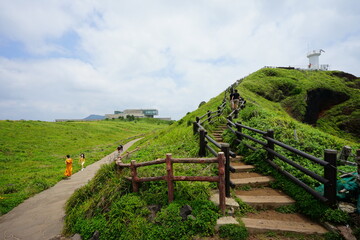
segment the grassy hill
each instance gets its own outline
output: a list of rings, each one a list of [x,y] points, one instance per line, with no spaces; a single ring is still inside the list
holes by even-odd
[[[354,76],[340,72],[305,71],[282,69],[262,69],[241,80],[239,85],[234,85],[247,101],[246,107],[241,112],[238,120],[244,124],[261,130],[274,129],[275,138],[322,159],[324,149],[334,149],[339,151],[345,144],[355,149],[360,148],[358,141],[359,137],[356,126],[359,115],[359,80]],[[200,239],[214,234],[213,227],[220,212],[208,199],[211,190],[216,188],[215,184],[203,182],[175,182],[175,202],[167,204],[167,189],[166,182],[150,182],[142,184],[137,194],[131,192],[131,184],[123,177],[129,175],[128,170],[116,171],[114,164],[109,164],[102,167],[94,179],[85,186],[77,190],[66,205],[65,234],[80,233],[84,239],[89,239],[97,229],[100,233],[101,239],[193,239]],[[194,111],[189,113],[177,122],[152,134],[147,135],[144,139],[134,144],[133,148],[140,147],[129,159],[134,159],[138,162],[164,158],[166,153],[172,153],[173,157],[197,157],[198,149],[198,136],[192,133],[192,123],[196,117],[204,114],[209,110],[214,110],[222,103],[225,93],[224,91]],[[278,178],[274,186],[287,187],[292,192],[291,196],[298,200],[296,210],[314,218],[344,223],[348,220],[344,215],[316,202],[308,194],[279,176],[274,176]],[[215,167],[194,164],[190,165],[175,165],[175,175],[216,175]],[[244,145],[236,145],[232,143],[233,138],[228,133],[224,136],[232,145],[233,149],[246,156],[246,160],[261,163],[261,170],[272,174],[271,169],[260,161],[264,155],[260,150],[254,153],[245,150]],[[165,166],[155,166],[142,169],[138,172],[141,177],[165,175]],[[179,215],[179,209],[186,204],[192,206],[194,219],[183,221]],[[125,139],[111,134],[103,144],[111,149],[119,143],[118,139]],[[75,155],[81,152],[76,149],[60,152],[57,160],[63,162],[62,156],[68,153]],[[250,208],[240,202],[240,209],[234,214],[238,217]],[[301,162],[307,167],[320,174],[322,170],[314,167],[309,162]],[[312,186],[317,185],[297,172],[293,173]],[[148,206],[161,206],[159,213],[151,213]],[[225,116],[218,118],[217,124],[225,123]],[[61,162],[58,172],[62,176],[63,167]],[[76,136],[81,136],[86,129],[82,129]],[[111,127],[104,122],[104,128]],[[287,157],[294,160],[292,155]],[[90,142],[96,141],[93,137]],[[342,169],[349,170],[348,166]],[[227,113],[231,108],[227,107]]]
[[[240,86],[240,90],[249,101],[258,102],[262,108],[272,110],[278,113],[283,112],[279,115],[289,115],[300,122],[307,123],[325,132],[347,139],[356,141],[360,141],[360,79],[350,74],[337,71],[315,71],[284,69],[280,69],[264,68],[252,74],[243,80]]]
[[[161,121],[153,119],[144,119],[130,122],[122,121],[68,122],[13,121],[0,121],[0,132],[1,136],[0,143],[0,215],[4,214],[20,203],[25,199],[37,193],[54,185],[63,178],[65,169],[64,162],[65,157],[68,153],[74,158],[74,172],[78,171],[81,167],[77,163],[80,153],[85,153],[86,159],[86,165],[90,164],[113,152],[118,144],[123,144],[134,138],[156,131],[167,126],[170,122]]]
[[[339,150],[346,144],[355,149],[360,147],[357,141],[359,135],[347,122],[356,123],[359,115],[358,79],[340,72],[326,72],[277,69],[262,69],[241,80],[239,85],[235,85],[247,102],[246,108],[241,111],[239,120],[246,125],[262,130],[275,129],[275,138],[322,159],[324,148]],[[214,184],[199,182],[175,182],[175,201],[171,204],[167,203],[166,182],[143,183],[138,194],[131,193],[130,182],[122,177],[130,175],[126,169],[116,173],[114,165],[103,166],[95,178],[86,186],[78,190],[67,203],[66,233],[80,233],[85,239],[90,237],[95,230],[99,231],[102,239],[188,239],[214,235],[213,228],[219,212],[208,199],[211,189],[217,188]],[[133,147],[141,148],[130,157],[138,162],[164,158],[166,153],[171,153],[175,157],[197,157],[198,149],[198,136],[192,134],[192,123],[196,117],[204,114],[209,110],[214,110],[222,103],[225,93],[224,91],[194,111],[189,113],[176,123],[136,143]],[[288,186],[300,203],[297,210],[318,219],[343,222],[348,220],[343,214],[332,210],[317,202],[307,193],[278,176],[278,180],[275,185]],[[177,165],[175,175],[216,175],[216,168],[194,164],[190,166]],[[183,221],[179,217],[179,209],[186,203],[193,207],[195,220]],[[141,177],[166,175],[164,166],[138,170]],[[236,151],[248,155],[246,159],[257,161],[263,157],[261,152],[250,153],[241,146],[233,145]],[[149,219],[150,212],[147,206],[160,205],[162,209],[154,217]],[[316,101],[310,101],[312,92],[320,92],[317,101],[321,102],[315,110],[310,109]],[[250,209],[242,203],[236,215],[239,216]],[[302,163],[321,175],[321,169],[316,169],[309,163]],[[262,163],[263,171],[270,173],[271,169]],[[225,123],[225,116],[218,118],[218,124]],[[226,134],[227,141],[232,143],[232,138]],[[310,180],[305,178],[304,181],[314,185]],[[295,175],[304,178],[303,174],[295,173]],[[339,111],[342,109],[350,109],[347,111]],[[228,106],[226,112],[231,112]]]

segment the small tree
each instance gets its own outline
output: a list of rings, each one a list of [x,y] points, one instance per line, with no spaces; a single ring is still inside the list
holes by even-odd
[[[128,121],[134,121],[135,120],[135,116],[133,115],[127,115],[126,118]]]

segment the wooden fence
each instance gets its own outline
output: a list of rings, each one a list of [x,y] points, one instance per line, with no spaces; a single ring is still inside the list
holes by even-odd
[[[228,120],[228,128],[237,136],[236,142],[241,143],[243,139],[248,139],[255,143],[260,145],[262,149],[266,150],[267,154],[267,158],[264,160],[281,173],[319,200],[326,203],[331,206],[336,205],[336,191],[337,169],[336,165],[337,151],[328,149],[324,150],[324,160],[315,157],[274,139],[274,132],[271,130],[263,131],[243,125],[239,123],[233,123],[230,117]],[[324,184],[324,195],[322,195],[300,180],[283,169],[273,161],[275,157],[283,162],[292,166],[320,183]],[[315,173],[275,151],[275,145],[296,155],[309,160],[316,164],[321,165],[324,169],[324,176],[321,176]],[[243,129],[246,129],[254,134],[259,134],[261,138],[265,139],[266,142],[252,136],[243,133]],[[244,144],[249,148],[256,151],[258,148],[248,144]]]
[[[230,180],[230,172],[235,172],[235,169],[231,167],[230,162],[230,157],[236,157],[236,153],[232,152],[230,149],[230,145],[226,143],[221,143],[221,144],[217,142],[207,134],[207,132],[203,126],[206,121],[210,124],[214,123],[215,119],[221,116],[224,111],[227,102],[226,97],[226,91],[225,96],[223,101],[216,111],[208,111],[208,113],[200,117],[196,117],[196,121],[193,124],[193,134],[199,134],[200,145],[199,148],[199,156],[204,158],[207,154],[207,149],[212,155],[217,156],[217,150],[224,152],[225,158],[225,189],[226,197],[230,197],[230,188],[235,186]],[[229,115],[237,117],[239,110],[244,108],[246,101],[243,99],[241,99],[238,109],[233,110]],[[211,142],[216,149],[207,143]],[[202,119],[207,116],[203,121]]]
[[[292,147],[274,139],[274,132],[271,130],[263,131],[246,126],[239,123],[234,123],[232,118],[237,118],[238,111],[245,107],[246,101],[242,99],[239,109],[233,110],[227,117],[227,128],[237,136],[235,141],[239,144],[244,139],[248,139],[255,143],[260,145],[263,149],[267,151],[267,158],[264,160],[295,183],[304,189],[316,198],[332,206],[336,205],[336,188],[337,170],[336,163],[337,151],[328,149],[324,151],[324,160],[322,160]],[[209,121],[208,124],[211,124],[210,120],[214,121],[214,117],[220,117],[220,114],[209,115],[207,119],[200,121],[205,115],[199,118],[193,123],[193,130],[194,134],[199,134],[199,156],[205,157],[208,149],[213,155],[217,151],[208,145],[209,141],[214,146],[220,149],[225,155],[226,160],[225,167],[225,188],[226,196],[230,197],[230,188],[235,186],[230,179],[230,172],[234,172],[234,170],[230,164],[229,156],[235,157],[237,155],[229,149],[229,144],[222,144],[218,143],[207,134],[207,132],[203,126],[205,121]],[[322,195],[303,182],[284,170],[273,161],[275,157],[288,164],[321,183],[324,184],[324,195]],[[318,164],[324,168],[324,176],[321,176],[309,170],[297,163],[287,158],[276,151],[275,150],[275,146],[280,147],[289,151],[296,155],[309,160],[316,164]],[[254,134],[260,134],[261,138],[267,141],[263,141],[251,136],[243,133],[243,129],[247,129]],[[248,144],[244,145],[253,150],[257,150],[258,148]],[[220,107],[224,108],[226,103],[226,96]],[[212,113],[218,112],[209,112]]]
[[[166,159],[161,159],[150,161],[138,163],[133,159],[130,164],[120,163],[122,162],[116,162],[117,166],[121,168],[126,167],[131,169],[131,178],[128,179],[132,181],[132,187],[134,192],[139,192],[139,183],[143,182],[154,181],[167,181],[168,189],[168,200],[170,204],[174,199],[174,181],[200,181],[217,182],[219,191],[219,204],[221,211],[224,216],[225,212],[225,182],[225,169],[224,165],[225,159],[223,152],[219,152],[216,158],[172,158],[172,154],[166,154]],[[211,163],[218,163],[218,176],[174,176],[173,169],[173,163],[198,163],[202,164]],[[166,163],[166,170],[167,174],[163,176],[153,177],[139,177],[137,173],[137,168],[147,166],[159,164],[163,164]]]

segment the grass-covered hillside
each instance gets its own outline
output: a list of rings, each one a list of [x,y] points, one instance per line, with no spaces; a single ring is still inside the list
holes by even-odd
[[[153,119],[146,119],[138,121],[117,121],[75,122],[56,122],[24,121],[0,121],[0,215],[9,211],[20,203],[25,199],[39,192],[52,186],[63,178],[65,166],[64,162],[66,154],[70,154],[74,161],[73,167],[73,172],[77,172],[81,166],[77,163],[81,153],[85,153],[86,159],[86,165],[90,164],[115,151],[117,145],[126,143],[130,140],[148,133],[158,130],[167,126],[170,122],[161,121]]]
[[[304,152],[308,153],[323,160],[325,149],[333,149],[340,153],[343,146],[351,146],[352,154],[349,160],[354,161],[355,150],[360,148],[359,137],[356,131],[342,131],[340,127],[346,121],[353,123],[359,123],[359,90],[356,86],[357,79],[353,78],[353,84],[341,77],[336,77],[336,74],[347,76],[353,76],[340,72],[324,71],[312,71],[285,69],[262,69],[241,80],[240,84],[236,87],[247,102],[245,108],[240,111],[239,118],[235,120],[243,124],[263,131],[274,130],[274,138]],[[245,143],[254,145],[252,141],[245,140],[239,145],[233,144],[239,153],[246,156],[244,161],[257,165],[257,169],[266,174],[273,175],[277,180],[273,186],[281,189],[297,201],[296,206],[298,211],[316,219],[328,220],[333,217],[336,217],[330,221],[343,222],[349,221],[342,213],[337,216],[328,212],[303,190],[293,184],[262,161],[266,156],[265,150],[251,151],[245,147]],[[288,151],[279,148],[275,148],[278,152],[319,175],[323,176],[323,168],[306,159],[297,156]],[[305,183],[314,188],[318,187],[320,183],[282,161],[274,159],[277,164]],[[317,121],[310,124],[304,123],[309,109],[314,105],[321,106],[316,115]],[[319,92],[328,92],[331,96],[323,95],[314,102],[309,101],[309,93],[323,89]],[[338,169],[347,172],[355,172],[357,167],[341,165],[339,163]],[[340,114],[339,109],[348,109],[353,109],[350,115]],[[232,142],[235,137],[228,133],[225,138],[227,142]],[[349,97],[346,101],[342,97],[344,93]],[[248,130],[244,133],[252,135]],[[326,104],[326,108],[320,109]],[[345,129],[351,129],[347,125]],[[339,177],[342,172],[338,172]]]
[[[103,167],[91,182],[74,193],[66,205],[65,234],[80,233],[84,239],[90,238],[95,231],[99,231],[101,239],[200,239],[214,234],[214,226],[220,211],[208,200],[211,190],[217,186],[206,182],[175,182],[175,202],[167,204],[167,183],[162,181],[142,183],[137,194],[131,192],[131,183],[124,178],[130,174],[127,168],[117,172],[115,165],[111,164]],[[348,126],[342,127],[345,122],[339,118],[334,109],[343,109],[346,103],[350,103],[349,107],[359,106],[357,78],[352,80],[336,77],[339,72],[318,72],[278,69],[261,69],[242,80],[236,87],[248,102],[237,120],[244,124],[261,130],[274,129],[275,138],[321,159],[325,148],[339,150],[346,144],[355,149],[359,148],[357,133],[352,131]],[[198,157],[198,136],[192,133],[192,124],[195,118],[204,115],[208,110],[215,111],[222,101],[226,93],[223,92],[170,126],[135,143],[133,148],[141,147],[125,161],[135,160],[139,162],[165,158],[165,153],[172,153],[173,157]],[[291,196],[298,200],[295,210],[306,214],[313,218],[343,223],[348,221],[344,214],[332,210],[315,200],[307,193],[279,176],[273,187],[288,187]],[[214,166],[191,164],[176,164],[174,176],[216,175],[216,170]],[[271,173],[271,169],[261,161],[265,155],[260,151],[253,153],[246,150],[243,145],[233,144],[233,136],[226,132],[225,138],[239,154],[247,155],[247,159],[261,164],[263,172]],[[317,115],[307,108],[314,102],[308,102],[309,98],[307,94],[319,88],[328,90],[320,90],[320,97],[324,92],[331,95],[331,104],[319,104]],[[137,169],[140,177],[166,175],[165,165]],[[186,204],[192,206],[194,218],[183,221],[179,214],[180,208]],[[346,120],[357,119],[358,107],[346,114]],[[306,161],[300,163],[321,175],[323,170],[315,167]],[[250,208],[240,203],[241,208],[234,213],[238,218]],[[318,186],[302,174],[293,172],[312,187]],[[225,113],[215,124],[224,124],[226,116],[230,111],[229,105]],[[317,117],[316,123],[305,124],[308,115]],[[291,160],[294,156],[284,154]],[[157,209],[157,211],[151,213],[150,209]],[[333,99],[339,97],[341,101]]]
[[[203,236],[211,236],[214,232],[214,226],[219,215],[219,210],[212,202],[208,201],[211,189],[217,185],[206,182],[175,182],[175,201],[169,206],[167,200],[167,184],[163,181],[142,183],[138,194],[131,193],[131,183],[123,178],[130,175],[127,169],[116,173],[114,164],[103,167],[89,184],[80,189],[70,198],[66,207],[67,216],[65,222],[65,230],[66,234],[80,233],[84,239],[90,238],[95,231],[99,230],[101,239],[188,239],[192,236],[198,235]],[[196,116],[204,115],[208,109],[216,109],[224,95],[220,95],[192,113],[188,113],[185,117],[168,127],[135,143],[132,148],[141,148],[124,161],[135,160],[139,162],[165,158],[166,153],[171,153],[174,158],[197,157],[198,149],[198,137],[193,135],[192,124]],[[216,166],[199,164],[175,164],[174,176],[210,176],[216,174]],[[139,177],[152,176],[162,176],[167,174],[164,164],[137,169]],[[183,221],[179,214],[179,208],[188,203],[193,209],[194,220]],[[152,218],[148,206],[161,206],[161,210]]]
[[[298,121],[313,125],[325,132],[357,141],[360,141],[360,79],[350,74],[337,71],[313,71],[301,70],[264,68],[252,74],[243,80],[240,86],[240,91],[245,95],[267,108],[279,111],[284,111]],[[260,101],[259,96],[265,99]]]

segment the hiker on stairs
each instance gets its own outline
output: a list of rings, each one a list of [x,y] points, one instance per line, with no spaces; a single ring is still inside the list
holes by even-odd
[[[232,109],[234,110],[238,109],[239,104],[240,100],[240,95],[237,90],[238,89],[235,89],[233,94],[232,95]]]

